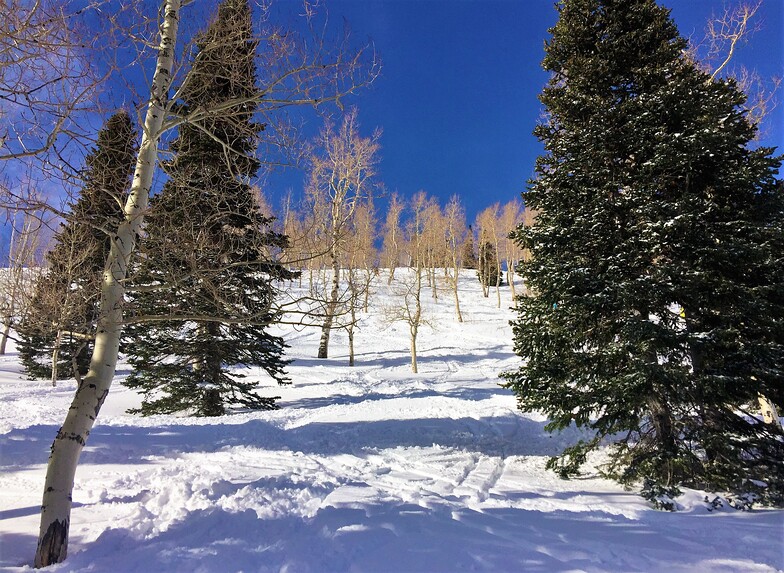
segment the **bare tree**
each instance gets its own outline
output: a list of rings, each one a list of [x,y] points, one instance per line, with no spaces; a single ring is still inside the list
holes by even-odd
[[[383,231],[383,241],[382,250],[384,265],[389,269],[388,285],[394,280],[395,271],[399,263],[401,251],[401,236],[402,234],[400,218],[405,205],[397,193],[393,193],[390,198],[387,210]]]
[[[49,260],[49,267],[42,270],[35,285],[29,309],[19,327],[20,340],[18,347],[20,358],[31,378],[49,375],[53,387],[57,386],[57,380],[64,377],[74,377],[79,383],[85,371],[85,349],[94,336],[89,318],[89,309],[97,304],[94,276],[85,277],[83,267],[88,266],[90,257],[79,247],[84,247],[72,233],[58,245],[59,261]],[[45,364],[40,363],[39,353],[49,357]],[[61,374],[61,353],[66,354]]]
[[[11,216],[11,232],[8,256],[8,268],[0,270],[0,316],[2,320],[2,333],[0,337],[0,355],[5,354],[11,329],[25,318],[30,304],[35,283],[41,271],[39,256],[42,224],[39,215],[21,214],[21,221],[17,221],[17,217]]]
[[[729,64],[735,55],[739,42],[747,41],[749,37],[759,25],[752,22],[755,15],[762,3],[762,0],[757,0],[755,4],[743,2],[734,6],[725,6],[723,14],[710,18],[706,27],[706,36],[709,51],[703,63],[712,67],[711,80],[715,79]]]
[[[71,1],[38,0],[5,0],[2,20],[0,24],[0,100],[4,103],[0,108],[0,120],[4,121],[0,140],[0,160],[21,159],[47,155],[56,157],[71,140],[85,138],[89,133],[78,120],[78,113],[95,109],[95,97],[103,79],[90,64],[86,47],[91,44],[78,20],[81,13],[103,2],[95,1],[77,6]]]
[[[465,215],[459,196],[453,195],[447,204],[444,211],[446,249],[448,265],[447,277],[453,292],[457,321],[463,322],[459,298],[459,273],[461,269],[461,254],[466,238],[467,231]]]
[[[309,262],[307,256],[307,238],[305,232],[305,227],[304,218],[294,205],[291,191],[289,190],[282,199],[281,214],[281,233],[289,238],[289,245],[283,252],[281,258],[281,262],[296,270],[298,276],[299,286],[302,287],[302,279],[305,268],[305,263]]]
[[[421,240],[421,246],[424,255],[423,264],[424,269],[433,300],[438,301],[438,274],[435,270],[439,267],[445,267],[446,254],[445,243],[445,221],[438,202],[433,199],[426,202],[422,218],[424,225]]]
[[[499,222],[500,232],[500,244],[501,248],[498,254],[499,258],[504,258],[507,270],[507,283],[509,284],[513,301],[516,297],[515,278],[515,269],[519,261],[521,255],[521,251],[515,241],[509,236],[512,232],[522,221],[524,209],[520,199],[515,199],[505,204],[502,209]]]
[[[371,189],[371,181],[375,173],[379,144],[380,132],[376,131],[371,137],[362,137],[359,133],[356,109],[346,114],[337,130],[329,123],[325,126],[309,158],[311,165],[309,187],[309,194],[323,199],[329,210],[326,220],[331,275],[330,280],[331,287],[325,306],[325,316],[317,358],[327,358],[331,329],[340,304],[341,265],[345,262],[347,236],[358,205],[367,198]]]
[[[355,214],[353,244],[350,250],[352,254],[352,261],[356,261],[351,267],[360,269],[361,293],[363,301],[361,306],[364,312],[368,312],[369,306],[369,300],[373,278],[378,275],[378,255],[375,243],[375,239],[377,235],[377,222],[374,199],[370,195],[366,201],[361,202]]]
[[[345,245],[344,264],[341,271],[346,285],[342,311],[334,316],[333,328],[338,327],[345,329],[348,337],[349,366],[355,366],[355,354],[354,335],[358,321],[357,312],[363,309],[367,313],[372,280],[376,274],[376,251],[373,243],[375,236],[375,218],[372,197],[368,198],[357,205],[353,219],[348,227]]]
[[[706,23],[704,39],[690,46],[690,54],[693,60],[710,75],[710,81],[722,76],[733,77],[748,97],[747,107],[749,111],[748,116],[754,124],[760,125],[768,114],[777,106],[776,95],[781,84],[781,77],[764,78],[755,70],[742,66],[734,66],[733,61],[742,45],[749,42],[754,33],[762,27],[763,22],[756,17],[763,0],[747,1],[743,0],[737,3],[725,5],[719,14],[714,14]]]
[[[522,216],[522,225],[529,227],[535,224],[537,213],[535,210],[525,207]],[[515,242],[515,246],[519,249],[519,261],[529,261],[531,257],[530,249],[521,249],[519,245]],[[529,294],[527,285],[524,282],[523,287],[523,294],[525,295]]]
[[[384,309],[384,317],[387,322],[403,322],[408,325],[410,338],[410,351],[412,372],[418,373],[417,352],[417,337],[421,326],[429,323],[423,313],[421,296],[427,251],[427,247],[424,239],[427,222],[425,214],[428,207],[434,203],[424,192],[420,191],[410,201],[411,216],[406,229],[407,256],[410,262],[410,267],[405,274],[397,280],[393,293],[402,299],[399,304],[394,304]]]

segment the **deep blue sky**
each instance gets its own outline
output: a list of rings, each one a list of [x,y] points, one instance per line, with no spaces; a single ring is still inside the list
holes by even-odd
[[[358,45],[370,39],[383,60],[382,73],[374,85],[349,102],[358,106],[363,130],[368,135],[377,127],[383,128],[380,177],[387,189],[408,197],[421,189],[445,202],[453,194],[461,195],[470,223],[479,211],[497,201],[503,203],[520,196],[533,172],[534,162],[542,147],[531,133],[542,111],[537,96],[548,78],[540,66],[549,29],[558,17],[552,0],[324,0],[332,29],[339,30],[347,22]],[[734,64],[757,69],[763,77],[784,76],[784,0],[765,0],[756,18],[763,28],[739,48]],[[659,0],[672,11],[682,35],[699,40],[712,13],[722,13],[725,0]],[[291,171],[270,177],[266,190],[273,202],[290,188],[296,193],[302,191],[304,173]],[[760,144],[784,148],[784,103],[775,110],[764,126],[765,135]],[[198,28],[207,8],[190,6],[184,28]],[[301,1],[280,0],[273,8],[284,14],[301,13]],[[0,225],[0,258],[8,255],[8,225]],[[130,96],[124,91],[116,96],[121,106]],[[314,133],[318,127],[314,122],[308,129]],[[784,100],[784,89],[777,96]]]
[[[451,194],[460,194],[470,218],[495,201],[505,202],[519,195],[533,172],[535,157],[542,151],[538,142],[531,134],[542,108],[536,97],[548,78],[540,67],[548,28],[556,22],[557,14],[552,0],[326,0],[332,24],[347,20],[357,40],[372,39],[383,61],[382,74],[373,87],[354,100],[359,109],[363,130],[368,134],[377,126],[383,128],[381,176],[387,188],[408,196],[421,189],[446,201]],[[739,49],[735,63],[757,68],[763,76],[784,75],[784,1],[765,0],[757,17],[764,27]],[[721,12],[726,0],[666,0],[660,3],[670,8],[682,35],[701,39],[710,14]],[[762,144],[781,146],[784,142],[784,105],[779,107],[767,125],[769,133]]]

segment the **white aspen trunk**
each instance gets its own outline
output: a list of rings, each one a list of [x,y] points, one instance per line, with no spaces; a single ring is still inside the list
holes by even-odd
[[[347,329],[349,353],[349,366],[353,367],[355,365],[354,342],[354,329],[356,322],[356,314],[358,293],[356,287],[355,278],[353,268],[349,272],[350,304],[350,319]]]
[[[349,366],[352,367],[355,365],[354,342],[354,326],[353,321],[347,328],[348,339],[349,355]],[[352,310],[351,314],[354,315],[354,311]]]
[[[5,317],[3,323],[3,327],[2,338],[0,338],[0,355],[5,355],[6,352],[7,342],[10,335],[10,332],[13,320],[12,317]]]
[[[58,375],[58,367],[59,353],[62,340],[62,330],[58,330],[53,348],[51,360],[51,383],[52,387],[56,387],[57,383]]]
[[[64,561],[67,555],[72,490],[79,457],[110,388],[115,373],[119,350],[124,292],[123,282],[126,276],[128,260],[135,247],[135,242],[149,198],[149,193],[157,159],[158,145],[170,83],[178,28],[181,0],[164,0],[163,5],[163,21],[160,28],[160,42],[145,122],[130,194],[125,205],[125,218],[118,228],[106,261],[101,290],[100,312],[92,357],[88,373],[78,387],[63,425],[55,438],[48,464],[41,511],[41,524],[34,566],[39,568]]]
[[[8,257],[9,271],[12,269],[14,277],[12,284],[9,303],[8,313],[4,318],[4,324],[2,338],[0,341],[0,355],[6,354],[7,341],[10,334],[10,330],[13,322],[13,318],[16,306],[16,297],[19,296],[20,285],[20,270],[19,268],[20,262],[17,258],[14,247],[16,240],[16,227],[14,223],[11,226],[11,233],[9,243],[9,253]],[[17,215],[15,211],[10,221],[14,221]]]
[[[396,269],[399,256],[397,241],[397,237],[396,228],[393,228],[391,232],[392,232],[392,248],[393,252],[389,262],[390,266],[390,273],[388,279],[387,284],[390,285],[394,279],[395,269]]]
[[[417,327],[412,325],[410,329],[410,345],[411,361],[412,373],[418,373],[417,360],[416,337],[417,339]]]
[[[498,308],[501,308],[501,304],[500,285],[502,278],[502,270],[501,266],[500,259],[499,245],[497,239],[495,243],[496,255],[497,266],[496,277],[496,281],[497,305]]]
[[[455,306],[457,318],[458,323],[462,323],[463,319],[460,307],[459,297],[458,290],[458,273],[459,271],[457,265],[454,268],[455,273],[452,281],[454,298],[455,302]]]
[[[776,406],[766,397],[761,394],[758,395],[758,400],[761,412],[766,423],[773,424],[781,428],[782,427],[779,415]]]
[[[370,286],[372,282],[373,278],[373,273],[370,267],[366,266],[365,270],[366,274],[364,283],[363,304],[363,312],[368,314],[369,310],[369,302]]]
[[[339,239],[338,232],[335,231],[333,237],[333,246],[331,255],[333,276],[332,277],[332,286],[328,303],[326,309],[326,314],[324,323],[322,327],[322,332],[318,350],[317,358],[328,358],[328,351],[331,329],[337,309],[339,292],[340,268],[337,249],[337,243]]]
[[[79,386],[82,382],[81,374],[79,370],[78,357],[87,343],[83,342],[71,356],[71,361],[73,376]]]
[[[438,301],[437,282],[437,276],[435,268],[431,266],[431,274],[430,272],[432,282],[431,287],[432,285],[432,296],[434,301]],[[432,262],[431,260],[431,264],[435,264]]]
[[[516,297],[516,292],[514,280],[514,275],[515,275],[513,267],[513,261],[509,258],[507,258],[507,278],[510,288],[511,294],[513,301]]]
[[[482,293],[484,298],[489,298],[489,279],[487,266],[485,262],[486,260],[486,256],[483,252],[483,250],[480,245],[479,267],[480,271],[480,280],[482,288]]]
[[[413,373],[418,373],[416,340],[418,332],[418,328],[421,321],[422,310],[421,303],[422,275],[422,269],[418,261],[417,263],[414,291],[415,303],[415,312],[410,323],[411,347],[411,364]]]

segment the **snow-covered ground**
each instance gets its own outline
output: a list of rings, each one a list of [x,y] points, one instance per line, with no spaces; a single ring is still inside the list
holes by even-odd
[[[407,324],[384,325],[381,309],[393,301],[384,281],[378,282],[370,313],[363,315],[356,338],[357,366],[348,368],[345,335],[333,336],[330,360],[315,360],[318,331],[282,329],[290,345],[292,387],[266,387],[269,395],[281,395],[281,411],[241,413],[214,419],[162,416],[144,418],[124,413],[140,399],[116,381],[83,454],[77,475],[68,560],[50,570],[110,572],[458,572],[656,571],[755,572],[784,570],[784,511],[759,509],[747,513],[726,508],[708,513],[701,492],[687,491],[676,514],[652,510],[639,496],[595,475],[565,482],[543,468],[547,458],[577,436],[574,432],[551,436],[543,431],[544,418],[518,413],[512,393],[499,387],[498,373],[520,363],[511,348],[510,295],[505,287],[500,310],[494,294],[484,300],[472,272],[463,281],[464,324],[456,323],[450,294],[443,292],[437,305],[426,296],[431,327],[423,327],[419,339],[419,374],[410,373]],[[63,419],[75,385],[22,380],[14,350],[0,359],[0,570],[29,571],[36,541],[41,495],[49,446]]]

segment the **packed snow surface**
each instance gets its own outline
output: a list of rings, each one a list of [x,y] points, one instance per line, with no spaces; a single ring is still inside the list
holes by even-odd
[[[347,366],[347,336],[334,333],[328,360],[315,360],[319,331],[278,326],[290,345],[292,386],[277,387],[258,369],[248,369],[270,395],[280,395],[282,409],[272,412],[237,412],[218,418],[160,416],[145,418],[124,413],[141,399],[117,382],[129,372],[122,365],[80,461],[75,488],[68,559],[50,571],[139,572],[460,572],[631,572],[635,571],[768,572],[784,569],[784,512],[762,509],[744,513],[727,507],[708,512],[703,492],[688,491],[679,500],[680,512],[654,511],[640,496],[598,476],[595,458],[584,477],[566,482],[544,468],[547,458],[578,437],[576,430],[549,436],[542,416],[517,412],[514,395],[499,386],[498,372],[520,365],[512,350],[510,293],[502,286],[500,308],[494,290],[484,299],[473,271],[466,271],[461,293],[465,322],[457,323],[451,293],[442,291],[437,302],[425,291],[427,325],[419,331],[419,374],[411,374],[408,325],[384,322],[385,309],[400,303],[383,276],[375,282],[369,313],[361,313],[356,340],[356,367]],[[49,447],[63,420],[75,385],[23,380],[14,349],[0,359],[0,570],[30,571],[36,543],[40,504]]]

